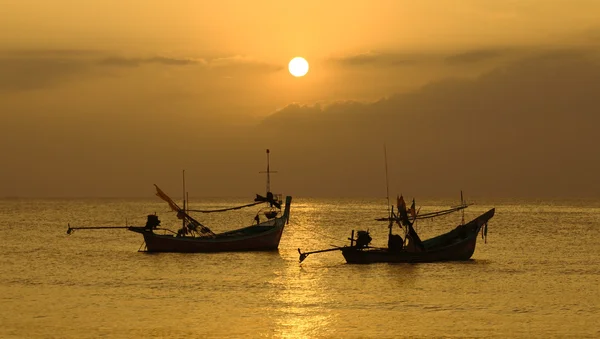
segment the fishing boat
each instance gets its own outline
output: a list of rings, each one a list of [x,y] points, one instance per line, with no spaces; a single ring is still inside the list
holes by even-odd
[[[350,246],[346,246],[308,252],[303,252],[298,249],[300,255],[299,260],[301,264],[310,254],[334,251],[341,251],[347,263],[352,264],[387,263],[426,263],[444,261],[455,261],[470,260],[475,250],[478,234],[481,233],[483,238],[487,239],[488,222],[494,215],[496,209],[493,208],[466,223],[462,222],[451,231],[426,240],[421,240],[414,227],[415,220],[432,218],[463,210],[469,206],[461,200],[461,205],[444,210],[429,213],[419,216],[415,208],[414,198],[411,208],[407,209],[403,197],[399,196],[397,206],[398,213],[394,213],[393,207],[388,218],[380,218],[375,220],[389,220],[388,246],[384,248],[380,247],[374,247],[370,245],[372,239],[368,231],[360,231],[351,233]],[[393,225],[398,225],[404,232],[404,238],[400,235],[392,233]]]
[[[145,226],[96,226],[74,227],[68,226],[67,234],[72,234],[75,230],[86,229],[125,229],[143,235],[144,243],[140,250],[150,252],[173,252],[190,253],[213,252],[252,251],[270,251],[277,250],[285,226],[289,221],[292,196],[286,196],[283,214],[281,210],[282,205],[281,197],[270,192],[270,185],[269,150],[267,150],[267,194],[263,196],[257,194],[254,202],[244,205],[212,210],[203,210],[189,209],[184,195],[182,208],[155,184],[156,195],[167,203],[172,211],[176,212],[178,219],[182,220],[182,226],[176,231],[160,227],[161,222],[156,214],[148,215]],[[260,209],[254,218],[256,224],[220,233],[215,233],[208,227],[191,216],[191,212],[204,213],[215,213],[231,211],[258,205],[264,203],[269,204],[267,208]],[[185,191],[185,174],[184,176],[184,193]]]
[[[160,222],[155,215],[149,215],[147,224],[143,227],[130,227],[126,229],[143,235],[146,251],[151,252],[218,252],[245,251],[268,251],[277,250],[285,226],[289,221],[290,208],[292,199],[289,195],[286,200],[283,214],[246,227],[216,234],[185,212],[178,212],[178,217],[183,219],[187,224],[176,232],[168,230],[162,234],[156,232],[159,228]],[[159,193],[160,188],[156,187]]]
[[[465,202],[462,191],[459,205],[443,210],[420,214],[420,209],[416,211],[414,198],[410,208],[407,208],[403,196],[397,196],[397,213],[394,213],[394,206],[390,206],[386,144],[384,144],[385,173],[388,208],[388,217],[375,219],[379,221],[388,221],[388,247],[374,247],[370,245],[372,239],[368,231],[360,230],[355,233],[352,229],[349,246],[335,247],[322,250],[303,252],[298,248],[300,264],[311,254],[335,251],[341,251],[347,263],[352,264],[387,263],[405,263],[451,261],[467,260],[471,258],[475,250],[477,235],[481,232],[483,238],[487,239],[488,222],[493,216],[495,212],[493,208],[467,223],[464,223],[464,210],[471,205]],[[453,213],[462,211],[462,222],[452,230],[444,234],[422,241],[414,228],[414,223],[421,219],[429,219]],[[393,225],[398,225],[404,233],[404,238],[398,234],[393,234]]]

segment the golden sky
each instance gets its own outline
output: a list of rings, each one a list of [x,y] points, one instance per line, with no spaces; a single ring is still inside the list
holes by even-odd
[[[593,0],[501,0],[481,1],[477,0],[369,1],[304,1],[300,2],[227,0],[223,1],[110,1],[90,0],[83,2],[68,0],[41,1],[21,0],[4,0],[0,37],[4,47],[27,48],[118,50],[125,52],[210,54],[227,55],[248,55],[267,60],[285,60],[296,54],[317,58],[382,49],[407,50],[415,49],[468,48],[491,45],[551,42],[584,32],[596,26],[600,17],[600,3]]]
[[[264,148],[272,148],[287,160],[287,175],[281,178],[284,188],[301,195],[376,195],[372,180],[361,179],[380,170],[358,165],[344,180],[335,174],[349,163],[365,164],[360,159],[379,161],[383,139],[377,126],[370,131],[358,117],[370,116],[373,123],[390,118],[405,121],[400,115],[426,111],[422,125],[409,127],[425,136],[441,115],[464,111],[475,90],[489,83],[490,107],[504,107],[505,83],[523,84],[526,79],[544,79],[558,68],[570,79],[593,89],[596,84],[596,58],[600,41],[600,1],[582,0],[344,1],[132,1],[0,0],[0,113],[4,121],[0,129],[5,165],[0,187],[0,196],[144,196],[161,180],[175,181],[181,168],[207,171],[216,178],[207,185],[198,173],[198,195],[243,194],[263,184],[254,174],[262,168]],[[531,95],[519,106],[499,110],[481,106],[483,123],[535,103],[536,113],[567,114]],[[287,72],[287,62],[296,55],[308,59],[311,71],[303,78],[294,78]],[[319,171],[336,141],[347,152],[327,174]],[[528,195],[532,190],[501,188],[481,190],[481,195]],[[486,179],[473,172],[459,183],[443,182],[450,189],[475,185]],[[433,155],[440,145],[450,144],[442,138],[422,140],[423,153]],[[331,129],[312,139],[313,127],[301,128],[305,120]],[[296,113],[300,118],[273,130],[264,127],[267,121],[292,119]],[[594,110],[596,103],[578,93],[572,100],[581,100],[582,111]],[[548,195],[546,182],[557,179],[551,176],[538,183],[532,194]],[[528,175],[534,176],[549,157],[532,161]],[[419,179],[433,183],[446,177],[434,171]],[[539,68],[546,63],[526,63],[544,55],[553,57],[549,67]],[[448,79],[462,79],[476,84],[448,85]],[[512,169],[517,182],[528,182],[519,169]],[[544,82],[549,92],[562,94],[563,89]],[[585,54],[586,64],[564,55]],[[392,102],[384,98],[398,98],[397,107],[380,108]],[[488,136],[498,143],[504,140],[499,131]],[[320,140],[324,143],[312,146],[302,140]],[[582,171],[598,165],[581,162]],[[446,194],[431,187],[427,194]],[[508,70],[509,74],[500,78],[499,69]],[[437,164],[423,158],[423,166]],[[374,144],[357,142],[359,136]],[[558,122],[545,128],[561,128]],[[465,124],[475,123],[464,115]],[[549,130],[545,137],[560,131]],[[232,185],[231,175],[239,177]],[[392,130],[388,138],[398,137]]]

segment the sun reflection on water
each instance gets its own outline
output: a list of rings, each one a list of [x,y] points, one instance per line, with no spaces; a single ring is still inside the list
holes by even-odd
[[[319,275],[308,274],[300,267],[293,265],[289,265],[269,283],[273,286],[270,298],[273,305],[278,305],[275,311],[277,315],[274,319],[274,336],[281,338],[313,338],[324,335],[333,321],[332,313],[327,311],[331,306],[331,300],[321,280]]]

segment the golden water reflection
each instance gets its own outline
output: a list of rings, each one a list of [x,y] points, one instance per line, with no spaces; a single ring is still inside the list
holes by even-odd
[[[312,274],[295,265],[288,265],[269,282],[272,286],[270,300],[272,305],[277,305],[275,312],[273,333],[275,337],[284,338],[313,338],[326,335],[331,324],[336,316],[331,311],[331,298],[324,285],[320,274]]]

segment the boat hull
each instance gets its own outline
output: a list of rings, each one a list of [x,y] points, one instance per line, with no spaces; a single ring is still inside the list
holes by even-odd
[[[476,241],[476,236],[473,239],[456,246],[442,250],[434,251],[412,252],[405,251],[393,252],[386,249],[366,248],[368,249],[358,249],[350,247],[342,249],[342,253],[347,263],[356,264],[365,264],[382,262],[393,263],[408,263],[450,261],[458,261],[469,260],[474,253]]]
[[[170,235],[160,235],[150,231],[139,232],[143,234],[146,246],[146,251],[151,252],[169,252],[190,253],[213,252],[250,251],[272,251],[277,250],[284,227],[280,227],[274,226],[272,229],[252,236],[224,238],[204,238],[178,237]]]
[[[279,244],[285,225],[289,219],[291,197],[287,197],[285,210],[282,216],[269,220],[258,225],[249,226],[244,228],[223,233],[210,237],[195,237],[179,236],[168,234],[157,234],[153,230],[140,227],[130,227],[129,230],[143,235],[145,242],[147,252],[201,253],[212,252],[260,251],[274,251],[278,249]]]
[[[492,209],[466,224],[459,226],[454,230],[446,234],[424,241],[425,251],[409,251],[405,250],[395,251],[391,251],[386,248],[367,248],[345,247],[340,249],[347,263],[353,264],[386,263],[425,263],[447,261],[460,261],[469,260],[472,256],[475,250],[477,237],[481,229],[494,214],[495,210]]]

